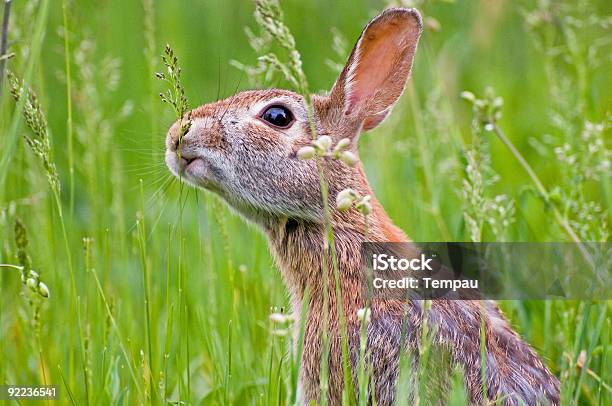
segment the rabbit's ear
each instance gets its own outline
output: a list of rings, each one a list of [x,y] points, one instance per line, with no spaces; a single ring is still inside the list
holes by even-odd
[[[362,129],[367,130],[375,127],[382,122],[402,93],[406,82],[409,76],[422,27],[421,17],[416,9],[392,8],[386,10],[370,22],[364,29],[351,54],[347,63],[336,82],[330,94],[330,99],[348,115],[354,115],[363,121]]]

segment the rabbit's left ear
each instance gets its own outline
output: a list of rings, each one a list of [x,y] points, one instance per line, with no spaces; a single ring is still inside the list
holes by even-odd
[[[368,130],[375,127],[382,122],[402,93],[411,71],[413,61],[422,28],[421,15],[414,9],[392,8],[386,10],[370,22],[364,29],[351,54],[347,63],[333,87],[330,96],[335,105],[342,106],[344,115],[353,115],[363,121],[362,130]]]

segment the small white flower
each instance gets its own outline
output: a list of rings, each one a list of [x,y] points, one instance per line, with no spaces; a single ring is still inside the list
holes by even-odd
[[[371,319],[371,309],[369,308],[362,308],[357,311],[357,316],[359,320],[363,322],[365,320],[366,323],[369,323]]]
[[[286,323],[287,319],[286,316],[280,313],[271,313],[269,317],[270,321],[275,324],[282,324]]]

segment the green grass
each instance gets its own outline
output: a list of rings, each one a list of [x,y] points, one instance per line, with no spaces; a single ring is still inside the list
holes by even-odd
[[[228,210],[216,197],[173,181],[163,163],[164,133],[177,116],[157,96],[166,89],[152,74],[162,70],[161,57],[166,42],[172,45],[183,69],[181,78],[191,107],[249,88],[254,78],[230,66],[231,59],[254,67],[258,53],[276,52],[282,59],[285,50],[276,44],[255,53],[243,28],[260,33],[253,16],[254,4],[241,0],[209,2],[105,1],[52,2],[41,0],[13,3],[9,42],[14,53],[7,66],[37,93],[48,123],[51,148],[49,159],[56,164],[62,187],[57,201],[43,165],[24,142],[23,135],[32,136],[22,118],[25,102],[14,103],[4,80],[0,110],[0,263],[20,265],[13,229],[18,217],[26,227],[31,265],[51,291],[48,300],[22,284],[19,269],[0,267],[0,384],[60,384],[63,404],[156,404],[181,401],[193,404],[285,404],[294,399],[299,361],[292,356],[291,336],[279,334],[269,314],[288,312],[286,293],[262,235]],[[609,36],[610,7],[607,1],[567,1],[549,11],[543,2],[428,2],[420,7],[427,21],[408,89],[386,124],[361,137],[362,159],[375,192],[393,220],[416,241],[470,240],[571,241],[563,221],[584,241],[609,241],[612,204],[610,137],[612,130],[612,67]],[[606,405],[612,397],[610,365],[610,302],[546,301],[505,301],[500,304],[523,337],[536,348],[562,382],[564,404]],[[332,66],[344,63],[340,36],[351,46],[366,22],[387,5],[382,2],[329,1],[283,1],[284,20],[293,33],[310,89],[329,89],[337,73]],[[489,131],[459,94],[467,89],[481,99],[490,85],[504,103],[494,131]],[[544,195],[496,131],[510,140],[546,188]],[[465,401],[459,377],[453,375],[449,403],[460,405]],[[437,363],[437,355],[424,345],[421,358]],[[475,159],[478,170],[473,174],[465,170],[468,159]],[[277,74],[271,85],[292,86]],[[402,360],[402,373],[410,370],[411,359]],[[426,384],[427,374],[414,384]],[[499,215],[501,205],[511,214]],[[67,23],[68,36],[59,34]],[[422,374],[432,369],[419,364]]]

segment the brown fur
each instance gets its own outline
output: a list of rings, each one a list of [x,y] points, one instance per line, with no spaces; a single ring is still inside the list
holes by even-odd
[[[314,160],[297,160],[296,151],[311,142],[304,98],[289,91],[272,89],[242,92],[231,98],[197,108],[192,113],[194,124],[181,143],[181,155],[194,165],[182,167],[176,156],[178,123],[168,133],[166,160],[171,170],[190,183],[216,192],[244,217],[261,227],[268,237],[271,249],[289,291],[294,312],[298,316],[307,288],[310,296],[305,324],[304,352],[300,377],[302,402],[319,401],[324,272],[329,280],[329,399],[331,405],[341,405],[343,382],[339,317],[332,268],[322,268],[324,224],[319,177]],[[450,353],[452,361],[465,370],[465,382],[471,403],[482,404],[480,331],[482,318],[485,326],[487,401],[502,399],[506,405],[548,403],[559,404],[559,384],[533,351],[512,329],[496,305],[486,301],[434,300],[426,320],[434,334],[434,344]],[[420,15],[415,10],[389,9],[373,20],[365,29],[329,96],[312,96],[318,135],[330,135],[335,142],[348,137],[355,154],[360,132],[375,127],[386,117],[401,94],[409,76],[421,29]],[[374,377],[370,395],[381,405],[394,404],[400,355],[404,350],[418,356],[419,337],[424,321],[423,302],[411,300],[404,318],[405,303],[392,300],[375,300],[372,304],[372,318],[368,326],[367,347]],[[364,217],[356,211],[339,212],[332,205],[331,211],[344,316],[346,320],[353,377],[355,383],[359,348],[359,322],[356,312],[365,306],[363,290],[365,276],[361,270],[361,244],[364,240]],[[339,191],[350,187],[365,195],[374,196],[361,165],[350,168],[336,159],[321,159],[331,203]],[[372,198],[373,211],[369,218],[369,240],[377,242],[406,242],[409,238],[394,225],[377,200]],[[295,117],[295,123],[286,130],[267,125],[260,117],[261,110],[278,103],[287,106]],[[402,317],[407,326],[406,342],[401,342]]]

